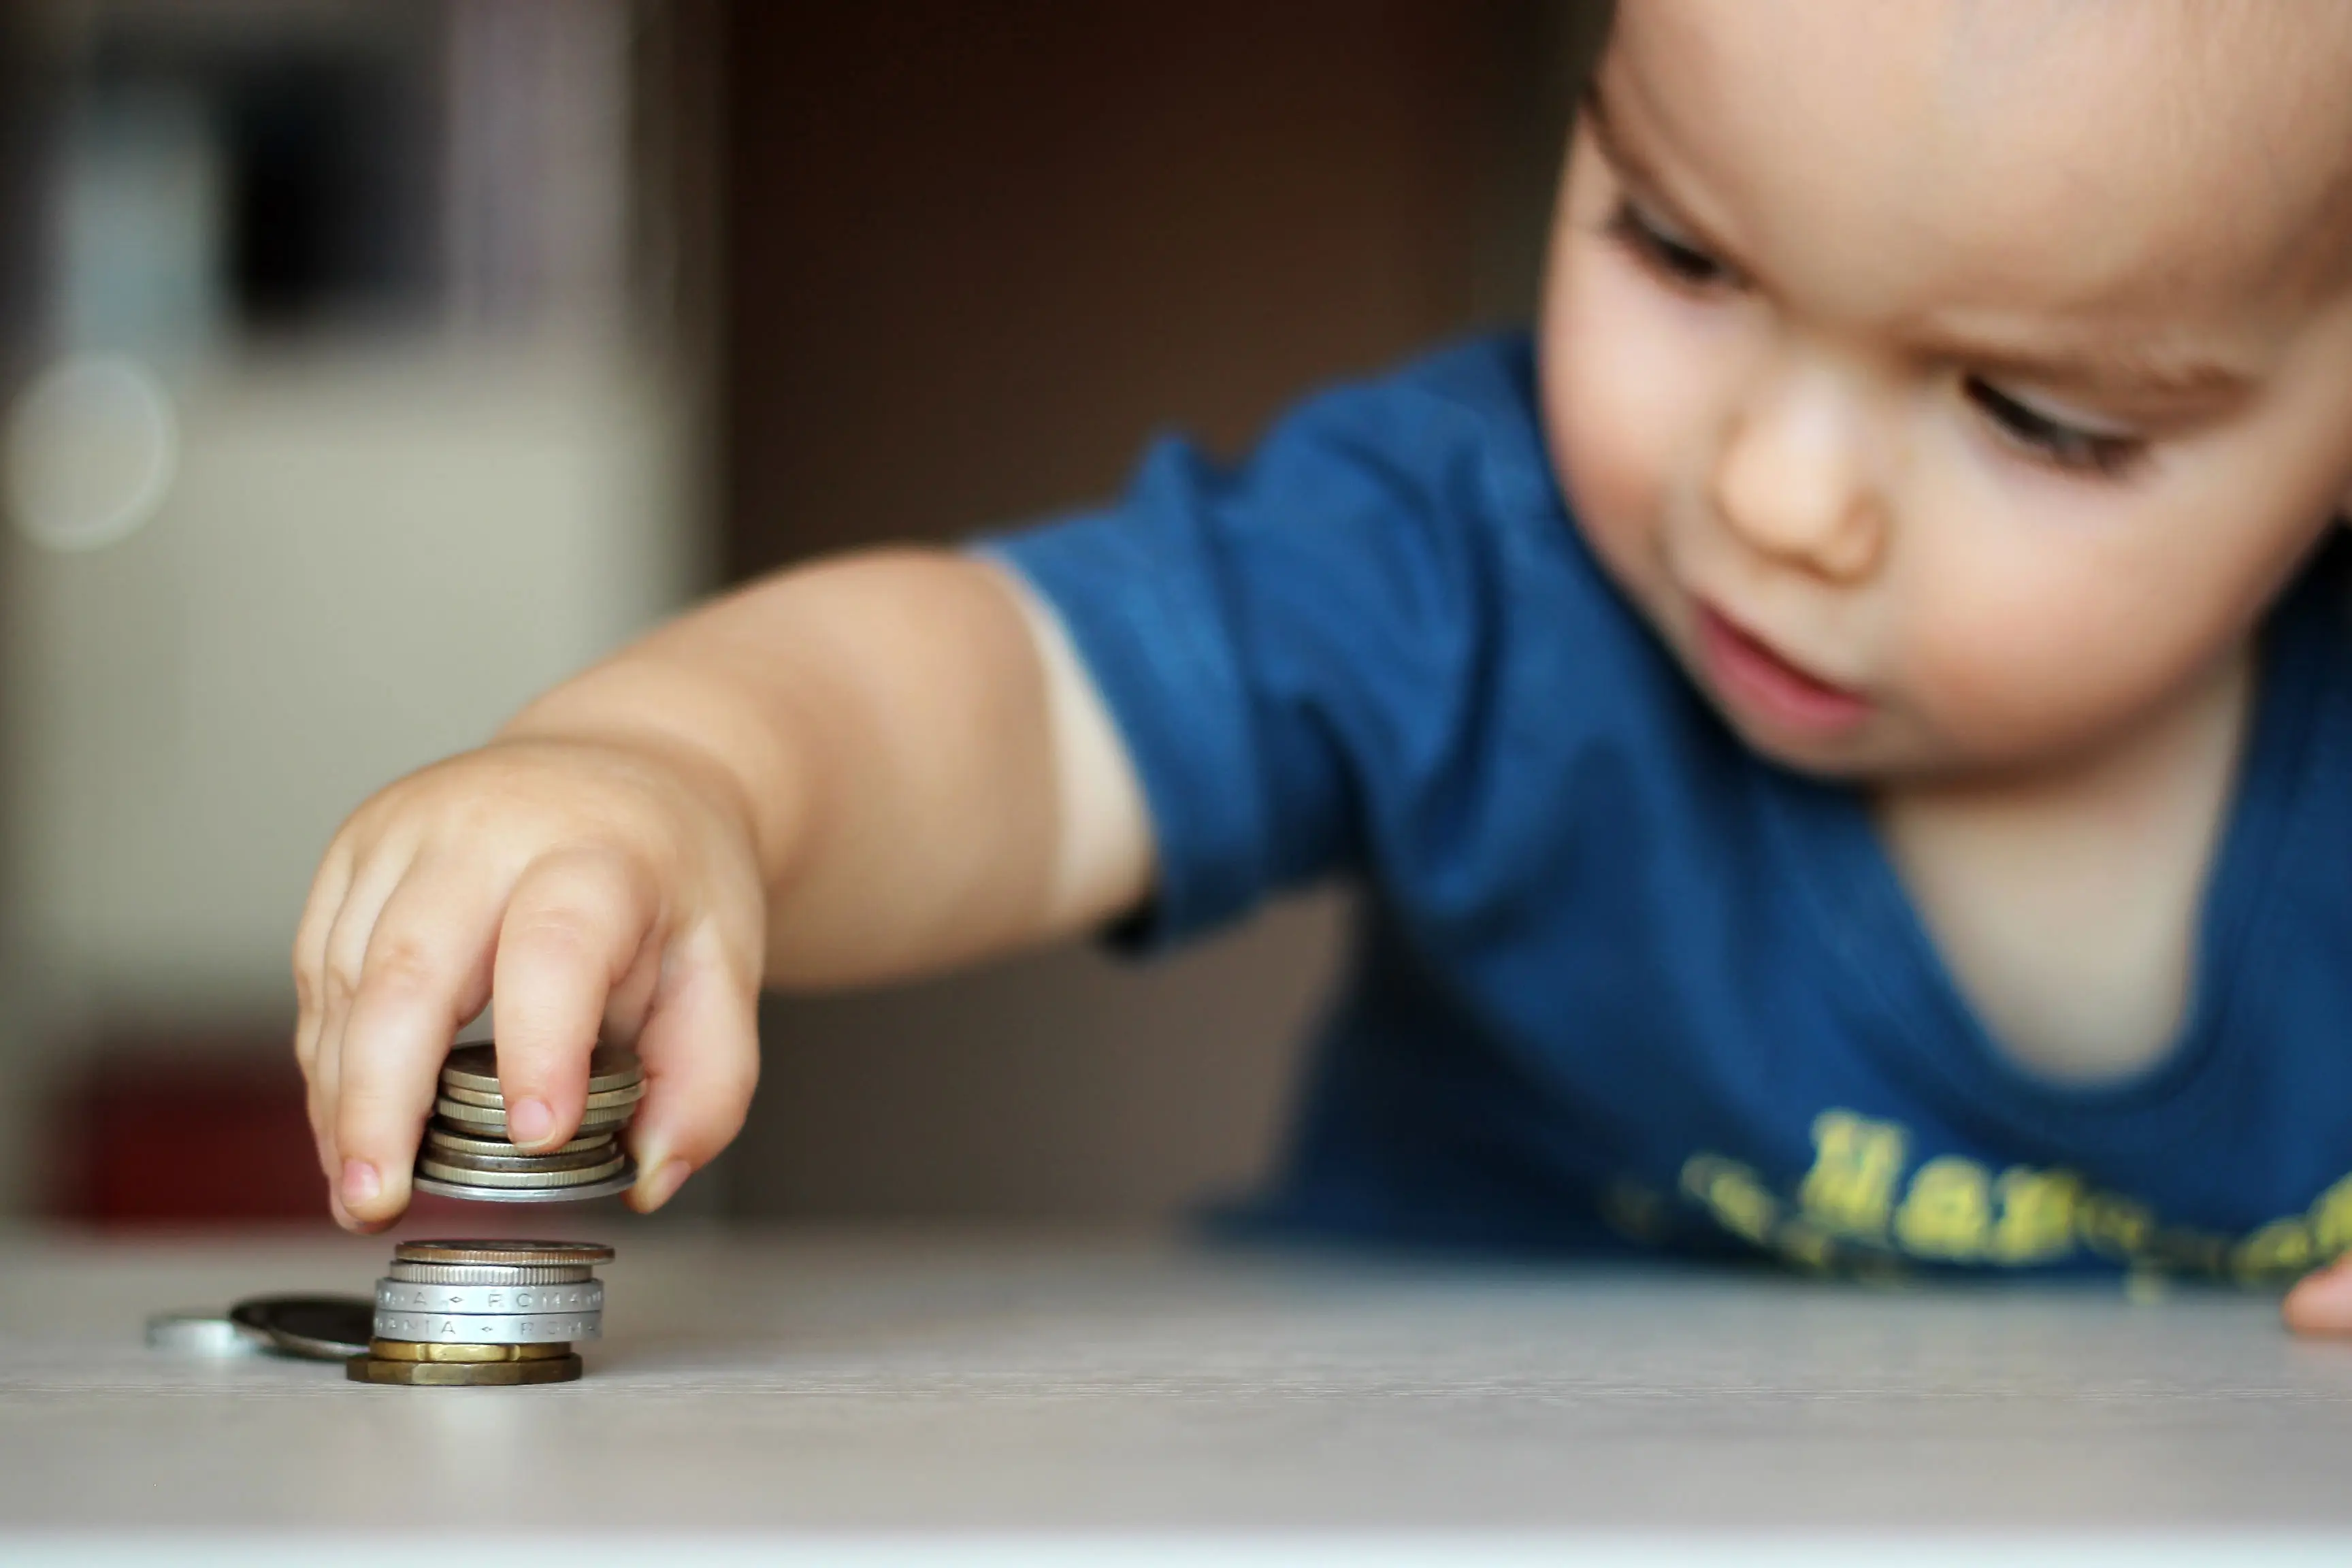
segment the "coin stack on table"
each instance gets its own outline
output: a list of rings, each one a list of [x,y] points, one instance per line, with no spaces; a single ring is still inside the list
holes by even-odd
[[[592,1270],[615,1256],[613,1248],[599,1244],[529,1240],[404,1241],[396,1247],[390,1274],[376,1282],[373,1334],[365,1352],[346,1362],[352,1381],[413,1385],[474,1386],[564,1382],[579,1379],[584,1367],[573,1343],[600,1337],[604,1288]]]
[[[597,1198],[627,1191],[637,1173],[619,1140],[645,1090],[642,1068],[634,1054],[616,1047],[598,1046],[592,1057],[586,1106],[574,1138],[557,1149],[528,1154],[509,1140],[493,1046],[480,1044],[459,1047],[449,1055],[441,1072],[439,1096],[415,1167],[415,1190],[474,1201],[544,1203]]]

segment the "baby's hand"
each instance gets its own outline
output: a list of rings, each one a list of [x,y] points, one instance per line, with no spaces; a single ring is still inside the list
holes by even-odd
[[[407,1206],[411,1168],[452,1037],[495,995],[497,1051],[511,1138],[530,1150],[548,1149],[571,1139],[584,1106],[588,1056],[600,1037],[635,1045],[649,1083],[630,1135],[642,1173],[629,1201],[642,1212],[657,1207],[740,1131],[758,1073],[755,1015],[766,916],[752,828],[725,786],[685,760],[623,743],[517,739],[451,759],[396,783],[360,807],[336,836],[317,875],[296,941],[297,1055],[309,1083],[309,1110],[337,1219],[351,1229],[381,1229]]]
[[[2301,1334],[2337,1335],[2352,1333],[2352,1258],[2330,1264],[2305,1277],[2288,1292],[2284,1304],[2284,1315],[2288,1328]]]

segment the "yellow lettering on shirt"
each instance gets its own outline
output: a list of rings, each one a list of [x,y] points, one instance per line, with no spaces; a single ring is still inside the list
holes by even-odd
[[[1798,1203],[1810,1221],[1831,1234],[1883,1241],[1906,1155],[1905,1131],[1895,1124],[1869,1120],[1848,1111],[1832,1110],[1817,1116],[1811,1128],[1817,1154],[1798,1192]]]
[[[2075,1233],[2084,1246],[2097,1254],[2117,1261],[2130,1262],[2144,1257],[2155,1219],[2147,1206],[2111,1193],[2096,1192],[2085,1194],[2077,1206]]]
[[[1838,1262],[1836,1244],[1833,1239],[1805,1219],[1800,1218],[1784,1223],[1772,1237],[1775,1249],[1789,1262],[1810,1271],[1827,1271]]]
[[[2352,1174],[2319,1193],[2304,1214],[2273,1220],[2242,1235],[2162,1219],[2144,1202],[2089,1184],[2077,1171],[2016,1165],[1994,1173],[1981,1163],[1956,1154],[1934,1156],[1905,1173],[1915,1138],[1903,1125],[1832,1107],[1813,1119],[1811,1163],[1786,1199],[1746,1163],[1707,1152],[1692,1154],[1680,1170],[1680,1191],[1726,1231],[1801,1267],[1864,1277],[1874,1270],[1900,1272],[1906,1258],[2020,1267],[2059,1261],[2082,1249],[2148,1275],[2174,1272],[2225,1277],[2255,1283],[2293,1277],[2352,1252]],[[1609,1194],[1602,1210],[1622,1232],[1640,1239],[1664,1241],[1674,1229],[1664,1212],[1668,1197],[1627,1185]]]
[[[2064,1257],[2074,1249],[2074,1225],[2083,1183],[2074,1173],[2020,1166],[2004,1171],[1994,1184],[2000,1213],[1993,1228],[1988,1253],[1992,1260],[2006,1265],[2043,1263]]]
[[[1780,1204],[1752,1170],[1735,1162],[1703,1153],[1685,1163],[1681,1178],[1685,1192],[1702,1204],[1727,1230],[1759,1247],[1769,1245]]]
[[[2314,1260],[2314,1237],[2310,1225],[2299,1216],[2273,1221],[2252,1233],[2231,1249],[2231,1263],[2232,1273],[2248,1281],[2297,1275],[2311,1268]]]
[[[2315,1261],[2334,1258],[2352,1248],[2352,1176],[2347,1176],[2327,1188],[2313,1204],[2308,1212]]]
[[[1922,1258],[1959,1260],[1979,1258],[1986,1249],[1991,1224],[1990,1177],[1984,1166],[1960,1156],[1946,1155],[1927,1161],[1917,1169],[1894,1220],[1895,1238],[1904,1249]]]

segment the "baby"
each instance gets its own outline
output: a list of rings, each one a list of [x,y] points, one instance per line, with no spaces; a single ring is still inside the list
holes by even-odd
[[[491,744],[399,782],[358,810],[327,852],[296,942],[299,1058],[337,1217],[360,1229],[394,1219],[452,1030],[494,996],[512,1136],[537,1148],[571,1136],[597,1036],[635,1039],[653,1085],[636,1123],[637,1207],[656,1208],[739,1131],[757,1075],[755,993],[905,977],[1106,925],[1128,945],[1170,944],[1312,879],[1353,877],[1365,889],[1350,977],[1318,1044],[1303,1124],[1249,1224],[1276,1232],[1489,1248],[1724,1248],[1839,1269],[2126,1268],[2305,1280],[2288,1301],[2298,1327],[2351,1329],[2352,1106],[2352,557],[2335,542],[2352,474],[2352,7],[2237,0],[1625,0],[1570,144],[1538,332],[1465,346],[1301,405],[1237,468],[1164,446],[1118,506],[959,552],[879,552],[786,573],[699,610],[535,702]]]

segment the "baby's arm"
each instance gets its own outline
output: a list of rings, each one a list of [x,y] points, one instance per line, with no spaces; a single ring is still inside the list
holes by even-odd
[[[783,574],[697,611],[534,702],[489,745],[412,774],[371,799],[341,827],[320,867],[296,939],[297,1054],[310,1084],[310,1116],[339,1220],[360,1229],[389,1224],[407,1205],[410,1168],[452,1033],[495,995],[499,1068],[514,1139],[537,1150],[569,1139],[584,1107],[587,1054],[601,1031],[635,1039],[651,1084],[634,1127],[640,1209],[656,1207],[740,1130],[758,1071],[754,1004],[761,982],[812,988],[913,974],[1086,928],[1138,903],[1149,889],[1152,847],[1140,792],[1115,728],[1053,619],[1002,569],[956,555],[904,552],[852,558]]]

